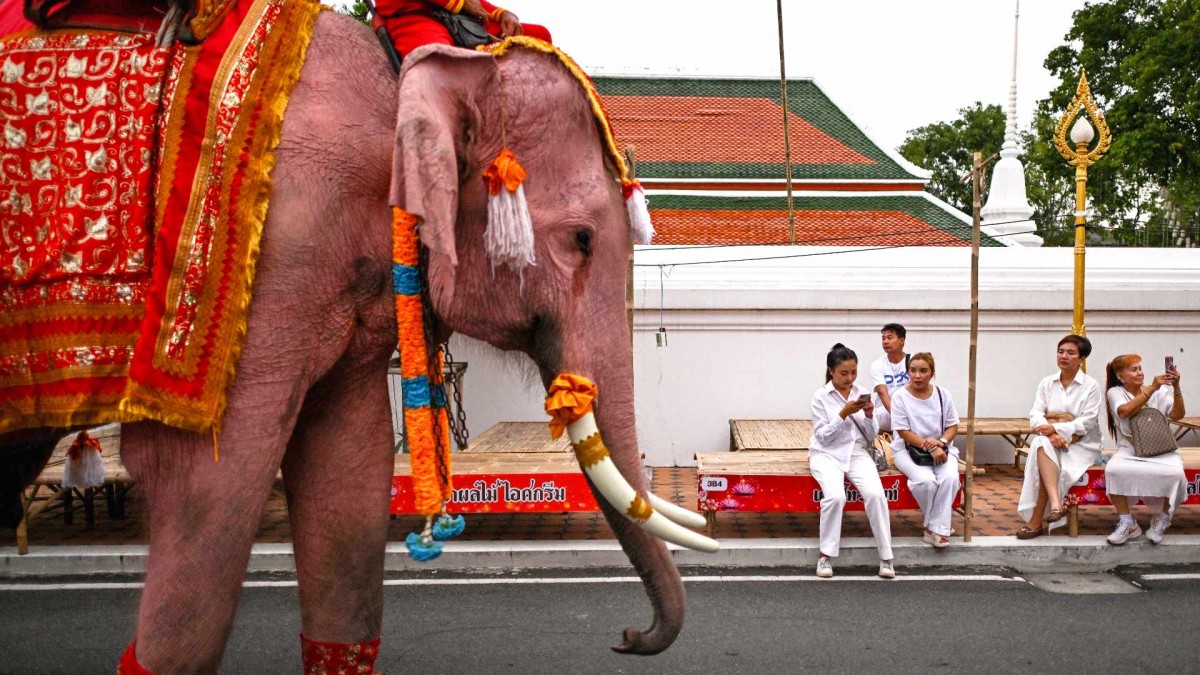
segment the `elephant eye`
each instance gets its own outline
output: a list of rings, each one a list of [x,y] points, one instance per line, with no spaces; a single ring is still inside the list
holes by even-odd
[[[581,229],[575,233],[575,240],[577,247],[586,255],[591,255],[592,235],[588,229]]]

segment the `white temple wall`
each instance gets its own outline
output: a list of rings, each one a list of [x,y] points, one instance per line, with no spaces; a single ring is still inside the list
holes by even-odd
[[[962,417],[967,407],[970,287],[969,249],[922,248],[855,250],[828,256],[833,249],[772,247],[665,250],[650,247],[637,252],[635,272],[635,379],[639,438],[649,466],[691,466],[696,453],[728,450],[729,418],[807,418],[812,391],[823,383],[824,355],[835,342],[843,342],[860,354],[859,384],[869,387],[869,365],[880,356],[879,327],[892,320],[907,326],[907,352],[931,351],[937,360],[937,382],[951,392]],[[1103,365],[1116,354],[1142,353],[1149,373],[1161,372],[1164,355],[1175,355],[1191,416],[1200,413],[1200,249],[1089,249],[1086,328],[1095,345],[1088,371],[1103,382]],[[1022,417],[1027,415],[1038,378],[1055,371],[1055,344],[1071,327],[1073,251],[1068,248],[995,248],[982,250],[977,406],[978,417]],[[498,421],[545,421],[543,393],[531,367],[474,340],[456,337],[452,345],[455,358],[469,362],[465,391],[469,426],[475,436]],[[672,267],[663,288],[668,346],[656,347],[660,297],[659,263],[810,254],[821,255],[783,260]],[[1000,439],[979,437],[976,456],[981,463],[1011,462],[1011,449]]]

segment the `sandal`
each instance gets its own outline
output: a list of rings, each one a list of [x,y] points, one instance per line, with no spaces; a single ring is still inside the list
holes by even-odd
[[[1050,511],[1047,515],[1047,522],[1056,522],[1067,517],[1070,511],[1070,507],[1065,504],[1059,509]]]
[[[1016,538],[1023,540],[1032,539],[1045,534],[1045,528],[1044,526],[1037,529],[1033,529],[1027,526],[1022,526],[1015,534]]]

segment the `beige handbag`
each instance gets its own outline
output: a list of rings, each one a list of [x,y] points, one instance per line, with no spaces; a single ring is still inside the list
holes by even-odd
[[[1145,406],[1129,419],[1135,456],[1140,457],[1154,457],[1178,450],[1176,440],[1171,430],[1166,416],[1158,409]]]
[[[1046,415],[1047,423],[1052,424],[1071,422],[1075,419],[1072,414],[1065,412],[1048,412]],[[1084,438],[1080,435],[1073,435],[1070,440],[1070,444],[1074,444],[1079,442]]]

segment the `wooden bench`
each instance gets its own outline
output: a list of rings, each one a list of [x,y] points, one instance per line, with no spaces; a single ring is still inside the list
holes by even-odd
[[[1105,468],[1100,465],[1093,465],[1069,490],[1067,494],[1074,497],[1076,504],[1070,505],[1068,513],[1068,536],[1078,537],[1078,511],[1079,507],[1111,506],[1105,486]],[[1186,504],[1200,504],[1200,447],[1180,448],[1183,461],[1185,476],[1188,482]],[[1110,457],[1115,450],[1110,449],[1103,452]]]
[[[710,453],[697,453],[698,510],[706,516],[708,536],[714,536],[717,512],[818,512],[823,494],[820,486],[809,470],[808,450],[771,450]],[[890,511],[920,509],[908,486],[908,478],[894,468],[888,449],[890,469],[880,475]],[[848,480],[846,486],[847,500],[846,511],[864,511],[863,499]],[[961,509],[963,494],[961,489],[954,502],[954,509]],[[959,461],[960,481],[965,473],[966,465]]]
[[[552,440],[545,422],[503,422],[495,425],[475,438],[466,450],[451,454],[452,484],[455,492],[447,510],[456,513],[551,512],[594,511],[600,510],[565,436]],[[415,514],[409,455],[396,454],[390,512],[394,514]]]
[[[788,450],[807,449],[810,445],[813,431],[811,419],[744,420],[730,419],[730,447],[730,452],[753,451]]]
[[[977,418],[975,420],[975,436],[981,436],[992,435],[1001,437],[1013,447],[1014,453],[1014,467],[1019,466],[1020,458],[1027,454],[1031,430],[1028,418]],[[957,429],[958,438],[965,439],[967,432],[967,420],[961,419]]]
[[[1176,427],[1176,440],[1181,442],[1188,433],[1194,434],[1198,441],[1200,438],[1200,417],[1185,417],[1178,420],[1171,420],[1170,423]]]
[[[24,516],[16,531],[18,553],[24,556],[28,551],[28,525],[30,518],[60,504],[63,509],[65,522],[70,525],[73,521],[75,499],[79,499],[84,507],[86,527],[93,527],[95,522],[94,501],[103,496],[110,519],[124,519],[126,495],[135,482],[120,460],[120,426],[113,424],[89,430],[90,435],[100,442],[102,450],[101,456],[105,469],[105,480],[101,486],[92,488],[66,488],[62,487],[67,453],[77,434],[70,434],[57,445],[44,469],[26,490],[23,499]]]

